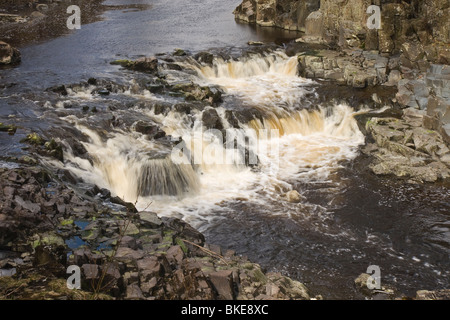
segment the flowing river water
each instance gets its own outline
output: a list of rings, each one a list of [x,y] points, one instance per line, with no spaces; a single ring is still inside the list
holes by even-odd
[[[21,48],[23,62],[18,68],[0,71],[3,87],[0,102],[0,122],[14,120],[29,130],[42,132],[60,125],[68,138],[73,129],[83,136],[82,142],[91,160],[78,156],[68,139],[60,138],[65,147],[65,164],[47,159],[48,166],[68,170],[85,182],[109,189],[114,194],[160,215],[182,218],[205,234],[207,241],[247,256],[270,271],[278,271],[304,283],[314,293],[332,299],[360,298],[353,285],[353,280],[371,265],[381,266],[382,284],[390,284],[410,296],[420,289],[448,288],[449,279],[450,219],[449,188],[442,185],[410,185],[387,178],[376,177],[367,170],[368,160],[358,152],[366,141],[353,115],[361,112],[344,103],[311,106],[319,83],[297,76],[297,58],[288,56],[280,50],[243,55],[235,59],[226,59],[216,54],[212,65],[202,65],[189,58],[180,63],[184,71],[166,71],[167,82],[191,81],[202,86],[219,86],[224,92],[224,101],[216,108],[222,127],[218,130],[204,130],[202,116],[206,109],[193,109],[187,113],[174,108],[162,113],[157,111],[156,104],[178,104],[177,97],[156,95],[146,90],[122,89],[107,97],[94,94],[90,86],[72,86],[64,100],[58,100],[43,91],[50,86],[77,83],[92,77],[114,81],[130,89],[137,83],[136,75],[108,63],[118,58],[134,58],[172,51],[177,48],[198,52],[208,50],[212,52],[232,51],[254,40],[281,42],[285,39],[296,38],[296,33],[267,28],[257,28],[236,23],[231,12],[241,1],[193,1],[110,1],[100,21],[82,26],[80,30],[50,41]],[[103,130],[100,125],[106,112],[115,117],[151,121],[180,143],[174,148],[148,139],[133,130]],[[18,155],[22,146],[19,141],[25,135],[20,130],[15,137],[1,137],[1,151],[4,156]],[[87,119],[64,112],[65,106],[72,104],[94,105],[102,112]],[[249,110],[258,116],[245,121],[233,119],[230,114],[247,114]],[[300,194],[300,202],[290,202],[285,195],[294,189]],[[117,104],[128,105],[127,109],[112,108]]]

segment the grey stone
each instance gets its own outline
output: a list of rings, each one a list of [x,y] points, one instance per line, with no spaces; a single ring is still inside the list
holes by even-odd
[[[93,280],[98,278],[99,276],[99,266],[95,264],[83,264],[82,267],[84,279],[89,280]]]
[[[177,245],[169,248],[169,249],[167,252],[166,257],[169,262],[170,263],[176,265],[180,265],[182,261],[184,258],[184,253],[182,249],[179,245]]]
[[[137,264],[139,270],[141,282],[145,282],[149,280],[153,277],[158,277],[163,275],[164,274],[164,270],[161,265],[157,258],[158,257],[152,256],[148,257],[145,257],[145,258],[138,261]]]
[[[232,270],[222,270],[220,271],[213,272],[209,274],[210,279],[219,296],[219,299],[226,300],[233,300],[234,296],[233,287]]]
[[[126,291],[126,295],[125,299],[128,300],[141,300],[145,299],[145,298],[140,288],[137,283],[133,283],[135,284],[128,285]]]
[[[139,213],[140,220],[143,221],[143,225],[147,227],[149,227],[156,228],[161,226],[162,225],[162,221],[155,212],[150,212],[144,211]]]

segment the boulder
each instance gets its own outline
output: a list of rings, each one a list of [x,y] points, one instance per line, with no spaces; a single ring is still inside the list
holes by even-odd
[[[324,20],[323,13],[320,11],[316,11],[309,14],[305,21],[305,30],[306,36],[312,37],[316,37],[320,38],[322,37],[324,33],[324,29],[323,20]]]
[[[304,197],[299,194],[298,191],[294,190],[290,190],[292,191],[287,192],[285,196],[286,196],[287,201],[293,203],[298,203],[304,199]]]
[[[256,5],[256,1],[254,0],[244,0],[234,11],[235,18],[239,20],[245,21],[249,23],[255,23],[256,21],[256,12],[257,10]]]
[[[20,63],[21,61],[21,55],[18,49],[15,48],[6,43],[7,42],[0,41],[0,66],[3,65],[16,65]]]
[[[234,300],[233,283],[232,270],[221,270],[219,271],[213,272],[209,274],[210,280],[216,290],[218,294],[218,298],[224,300]]]
[[[158,69],[158,59],[154,57],[143,57],[134,61],[124,60],[119,60],[111,62],[111,64],[120,65],[125,68],[133,70],[152,74],[157,73]]]
[[[125,300],[144,300],[145,298],[138,284],[137,283],[133,283],[133,284],[127,286]]]
[[[208,108],[203,111],[202,118],[203,125],[208,129],[214,129],[221,130],[224,128],[222,122],[221,118],[218,114],[216,110],[213,108]]]
[[[140,120],[136,122],[133,126],[134,130],[145,135],[150,139],[157,139],[162,138],[166,136],[166,133],[162,130],[161,130],[159,126],[153,123],[148,122]]]

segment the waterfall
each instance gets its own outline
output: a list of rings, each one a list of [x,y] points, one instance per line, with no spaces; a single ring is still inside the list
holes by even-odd
[[[189,116],[173,110],[163,114],[147,109],[134,108],[132,112],[142,112],[143,116],[150,118],[168,134],[181,141],[172,148],[147,139],[137,132],[116,130],[103,137],[96,132],[74,121],[77,128],[89,137],[89,142],[83,143],[91,158],[91,162],[74,156],[68,148],[66,168],[87,181],[109,189],[114,194],[144,207],[152,200],[158,213],[170,215],[176,213],[194,220],[200,216],[205,217],[212,208],[228,200],[243,198],[263,204],[270,199],[275,202],[281,193],[291,189],[291,181],[327,181],[330,174],[339,168],[342,161],[354,158],[364,139],[353,116],[354,112],[348,105],[338,105],[326,108],[319,106],[307,109],[301,108],[305,94],[310,91],[311,81],[297,76],[297,57],[288,57],[282,52],[273,52],[266,55],[256,54],[235,60],[214,59],[212,65],[207,66],[186,62],[185,66],[195,71],[197,75],[195,79],[199,84],[222,86],[226,96],[238,98],[239,107],[231,111],[263,116],[255,116],[245,123],[240,123],[238,128],[228,122],[226,115],[229,111],[223,106],[214,107],[224,126],[222,130],[206,129],[202,124],[202,114],[208,110],[192,110]]]

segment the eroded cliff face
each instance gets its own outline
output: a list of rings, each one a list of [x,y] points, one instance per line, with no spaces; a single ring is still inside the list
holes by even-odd
[[[415,64],[424,59],[430,62],[446,64],[450,63],[450,25],[447,20],[450,15],[450,0],[411,0],[407,1],[393,0],[244,0],[242,4],[237,7],[234,13],[237,19],[265,26],[275,26],[287,29],[305,32],[304,39],[308,42],[319,42],[342,48],[359,48],[367,50],[378,50],[382,53],[393,54],[404,52],[406,57],[413,63],[412,67],[421,67]],[[371,14],[366,13],[370,5],[378,5],[381,9],[381,29],[368,29],[367,22]],[[403,45],[408,42],[407,48]]]
[[[320,5],[320,0],[304,0],[300,1],[284,0],[245,0],[236,8],[235,13],[236,18],[250,23],[254,23],[265,26],[275,26],[290,30],[297,30],[304,31],[305,27],[305,21],[309,14],[319,9]]]

